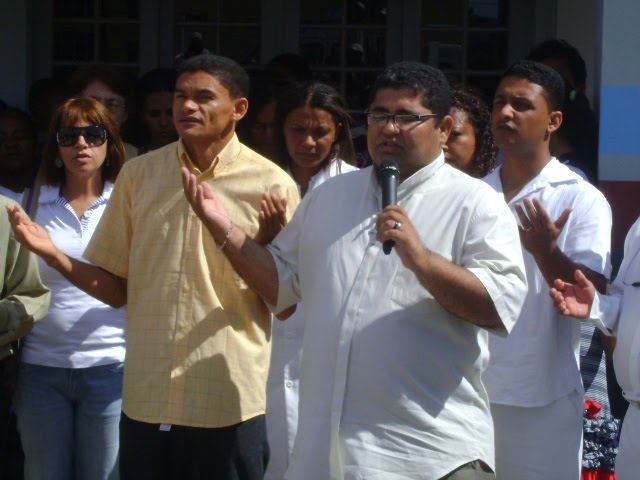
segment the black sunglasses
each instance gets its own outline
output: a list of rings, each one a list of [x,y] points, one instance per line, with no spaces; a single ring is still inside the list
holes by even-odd
[[[101,146],[107,141],[107,132],[102,126],[92,125],[93,126],[79,127],[62,127],[57,131],[56,138],[58,145],[66,147],[72,146],[76,144],[81,135],[89,146]]]

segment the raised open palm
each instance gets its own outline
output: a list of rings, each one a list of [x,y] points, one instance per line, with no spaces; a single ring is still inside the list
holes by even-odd
[[[10,220],[16,239],[29,250],[44,258],[53,257],[57,249],[53,243],[47,231],[41,226],[30,220],[20,209],[17,205],[7,207]]]
[[[229,216],[223,204],[214,193],[210,185],[205,182],[198,184],[196,177],[183,167],[182,172],[183,188],[187,199],[191,205],[194,211],[216,238],[216,234],[224,236],[224,232],[229,228]],[[218,244],[223,240],[217,238]]]
[[[589,318],[590,313],[596,291],[595,287],[580,270],[576,270],[575,274],[576,284],[565,282],[557,278],[554,283],[554,287],[550,290],[550,294],[554,302],[555,307],[561,314],[583,319]]]

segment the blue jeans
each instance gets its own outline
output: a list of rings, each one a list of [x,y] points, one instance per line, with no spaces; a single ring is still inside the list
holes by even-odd
[[[25,480],[72,480],[74,476],[78,480],[117,480],[119,476],[118,456],[119,448],[119,424],[121,408],[123,363],[119,363],[87,368],[55,368],[22,363],[19,368],[17,388],[14,397],[14,406],[17,416],[18,427],[25,454]]]

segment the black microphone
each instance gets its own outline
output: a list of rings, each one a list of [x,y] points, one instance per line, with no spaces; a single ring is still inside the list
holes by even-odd
[[[389,205],[397,204],[397,187],[400,174],[397,162],[393,160],[384,160],[377,172],[377,178],[382,190],[382,209]],[[390,254],[392,249],[395,244],[394,240],[388,240],[383,243],[383,251],[386,255]]]

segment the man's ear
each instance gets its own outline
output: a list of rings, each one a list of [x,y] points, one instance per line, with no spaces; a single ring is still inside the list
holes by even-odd
[[[442,144],[446,143],[453,126],[454,122],[453,117],[449,115],[445,115],[441,121],[439,126],[440,134],[440,140]]]
[[[549,116],[549,121],[547,129],[548,133],[553,133],[559,129],[562,123],[563,119],[563,113],[560,111],[552,111]]]
[[[240,121],[246,114],[248,110],[248,99],[244,97],[240,97],[234,100],[234,107],[233,120],[236,122]]]

